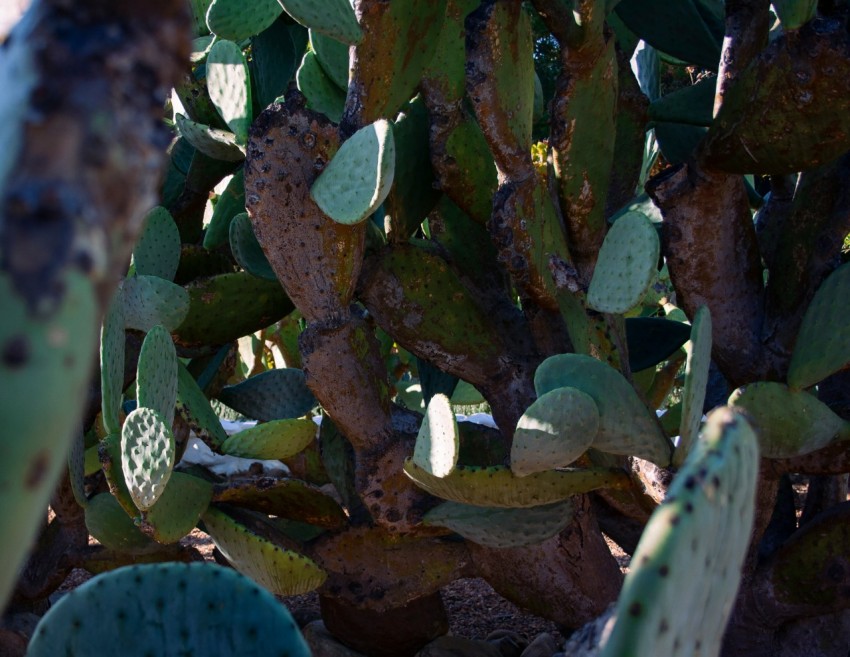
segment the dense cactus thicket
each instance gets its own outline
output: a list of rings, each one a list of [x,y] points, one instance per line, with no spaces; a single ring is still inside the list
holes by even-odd
[[[410,656],[449,628],[439,589],[460,577],[483,576],[501,595],[572,632],[566,655],[845,655],[850,638],[847,475],[850,431],[850,265],[843,264],[850,225],[850,7],[842,0],[194,0],[130,4],[37,0],[0,51],[4,152],[0,165],[0,374],[4,430],[0,445],[1,595],[12,609],[37,607],[75,566],[104,574],[43,617],[31,654],[94,654],[128,638],[140,655],[172,650],[221,655],[238,635],[241,654],[304,654],[303,641],[269,595],[237,574],[194,565],[138,565],[198,559],[180,540],[197,526],[212,536],[221,558],[268,591],[283,596],[318,590],[324,623],[337,640],[369,656]],[[226,475],[195,455],[199,441],[215,454],[278,463]],[[633,557],[624,579],[603,534]],[[117,617],[112,639],[97,632]]]

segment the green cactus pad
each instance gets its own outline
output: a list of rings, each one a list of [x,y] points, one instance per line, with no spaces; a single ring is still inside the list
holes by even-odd
[[[558,388],[540,396],[525,412],[518,422],[511,449],[510,467],[514,475],[521,477],[570,465],[591,446],[599,429],[600,421],[597,406],[590,396],[575,388]]]
[[[277,517],[328,529],[340,529],[348,523],[348,516],[337,501],[318,487],[297,479],[290,478],[273,480],[264,478],[258,481],[255,477],[243,479],[230,478],[226,483],[215,485],[213,501],[234,505]]]
[[[677,468],[683,463],[698,435],[702,418],[711,359],[712,339],[712,325],[710,312],[707,306],[701,306],[695,314],[692,326],[691,339],[687,347],[687,356],[684,389],[682,395],[682,413],[679,432],[680,437],[674,453],[673,463]]]
[[[626,335],[628,346],[630,368],[632,372],[638,372],[654,366],[671,356],[689,340],[691,330],[688,324],[663,317],[636,317],[625,319]]]
[[[281,419],[258,425],[231,435],[222,445],[221,450],[223,454],[245,458],[267,460],[281,460],[289,458],[300,452],[315,440],[317,428],[311,419]]]
[[[789,366],[788,375],[788,385],[795,390],[811,387],[832,374],[845,368],[850,364],[850,324],[847,320],[847,301],[850,297],[850,262],[835,270],[821,285],[811,302],[803,318]]]
[[[212,0],[190,0],[191,11],[192,15],[193,35],[200,37],[202,35],[209,35],[209,29],[206,20],[206,15]]]
[[[254,234],[248,214],[244,212],[234,216],[230,224],[230,244],[233,255],[239,265],[247,272],[259,278],[274,281],[278,280]]]
[[[789,31],[797,30],[817,15],[817,0],[773,0],[772,7],[780,21],[784,30]]]
[[[268,540],[257,535],[215,507],[211,507],[203,516],[204,524],[219,550],[236,569],[273,593],[286,596],[304,594],[317,588],[326,580],[327,574],[311,560],[295,552],[282,548]]]
[[[230,223],[234,217],[245,211],[244,169],[239,169],[230,180],[216,202],[210,222],[206,229],[204,236],[203,246],[211,250],[223,245],[229,238]]]
[[[592,309],[607,313],[624,313],[640,302],[649,287],[657,276],[660,251],[660,242],[657,231],[646,216],[638,212],[629,212],[618,219],[609,230],[599,252],[597,264],[588,291],[587,302]]]
[[[85,511],[85,523],[90,534],[107,548],[125,554],[146,554],[160,550],[162,546],[143,533],[114,497],[108,493],[101,493],[90,499]]]
[[[264,422],[281,419],[298,418],[305,414],[317,405],[317,401],[307,386],[303,371],[292,368],[282,368],[265,371],[238,384],[224,387],[218,395],[219,400],[243,415]]]
[[[435,477],[413,463],[411,459],[405,459],[404,471],[420,488],[437,497],[474,506],[505,508],[526,508],[562,501],[574,495],[588,492],[605,487],[619,487],[627,485],[628,478],[624,471],[607,468],[555,470],[532,474],[521,478],[514,476],[508,467],[502,466],[479,467],[458,465],[452,473],[443,478]]]
[[[163,207],[156,207],[147,214],[142,231],[133,252],[133,260],[136,275],[150,275],[172,281],[178,269],[181,249],[181,243],[179,231],[170,213]]]
[[[206,13],[206,22],[209,30],[220,39],[227,39],[233,41],[240,41],[260,33],[270,26],[282,12],[282,6],[275,0],[253,0],[246,2],[239,0],[213,0]]]
[[[127,417],[122,428],[121,441],[121,459],[125,482],[136,506],[142,510],[150,509],[162,493],[171,475],[175,459],[175,442],[169,426],[165,424],[164,419],[160,414],[152,409],[140,407],[130,413]]]
[[[295,74],[307,45],[307,31],[302,26],[289,23],[286,18],[280,18],[268,29],[251,40],[251,52],[252,94],[256,108],[264,109],[285,93],[289,83]]]
[[[104,427],[107,433],[118,433],[121,429],[120,417],[123,394],[125,354],[125,324],[123,294],[119,288],[114,296],[106,311],[101,332],[100,348],[101,402],[102,415]]]
[[[711,125],[713,118],[713,107],[717,81],[716,77],[706,77],[695,84],[670,93],[651,103],[648,109],[650,120],[657,122],[668,122],[707,127]]]
[[[758,382],[736,390],[729,399],[729,406],[744,408],[752,418],[759,440],[762,456],[769,458],[787,458],[802,455],[824,447],[835,441],[850,439],[850,422],[845,421],[814,396],[804,391],[794,391],[779,383],[771,382]]]
[[[258,278],[245,271],[215,276],[194,281],[187,286],[186,291],[190,300],[189,308],[184,320],[174,331],[176,343],[187,346],[224,344],[267,327],[291,312],[294,308],[278,282]]]
[[[111,494],[112,494],[129,517],[134,517],[139,513],[129,492],[122,468],[121,435],[120,431],[108,434],[98,445],[98,457]]]
[[[385,199],[393,182],[395,163],[395,147],[391,125],[383,119],[362,128],[345,141],[311,187],[310,194],[322,211],[335,221],[348,225],[356,224],[366,219]]]
[[[240,48],[233,41],[217,40],[211,48],[206,60],[207,86],[211,100],[235,136],[238,144],[243,144],[247,141],[248,129],[252,119],[252,104],[250,80],[247,62]]]
[[[548,358],[538,367],[534,379],[537,394],[541,396],[556,388],[569,387],[577,388],[590,396],[599,408],[600,426],[592,447],[601,451],[616,454],[638,456],[664,466],[670,462],[671,445],[661,430],[654,414],[650,413],[631,386],[620,373],[609,366],[589,356],[574,354],[563,354]]]
[[[88,504],[88,500],[85,489],[85,463],[86,453],[84,436],[82,432],[76,432],[72,437],[70,448],[68,454],[68,475],[69,483],[74,499],[80,507],[85,508]]]
[[[755,434],[742,416],[724,408],[712,414],[703,434],[668,490],[667,499],[654,511],[632,558],[632,565],[617,603],[614,626],[600,657],[642,657],[648,655],[718,655],[727,619],[734,603],[753,522],[758,465],[758,447]],[[699,569],[701,586],[692,586],[695,567]]]
[[[307,107],[326,116],[335,123],[339,123],[343,112],[345,101],[345,94],[328,76],[320,64],[315,52],[309,50],[304,55],[296,74],[296,78],[299,91],[307,98]]]
[[[567,526],[573,518],[574,508],[570,500],[552,504],[519,509],[505,508],[489,508],[452,502],[446,502],[428,512],[423,519],[424,524],[447,527],[467,539],[482,546],[499,549],[525,546],[540,543],[557,534]]]
[[[136,397],[139,407],[145,407],[155,410],[161,415],[166,426],[171,427],[173,422],[178,388],[177,359],[176,352],[170,334],[159,324],[152,328],[145,337],[139,356],[136,381],[137,387]]]
[[[310,652],[289,612],[272,595],[233,570],[206,563],[169,563],[129,566],[100,575],[82,585],[55,604],[43,618],[37,627],[27,653],[28,657],[55,657],[59,655],[73,655],[77,657],[101,657],[119,652],[124,657],[147,657],[151,655],[203,655],[207,657],[263,657],[283,655],[290,657],[310,657]]]
[[[144,532],[160,543],[167,545],[175,543],[192,531],[209,505],[212,498],[212,484],[205,480],[190,474],[174,471],[161,496],[151,508],[143,512],[141,526]]]
[[[348,86],[349,78],[349,46],[315,31],[310,29],[309,41],[312,49],[325,73],[341,91],[345,92]]]
[[[124,280],[121,291],[124,308],[125,328],[147,332],[160,323],[167,331],[174,331],[184,320],[190,308],[190,297],[185,289],[164,279],[153,276],[135,276]]]
[[[195,149],[213,159],[228,162],[239,162],[245,159],[244,147],[240,146],[234,133],[194,122],[180,114],[176,114],[175,120],[179,132]]]
[[[362,40],[363,34],[349,0],[324,0],[320,4],[310,0],[278,0],[287,14],[300,24],[334,39],[347,44],[357,44]]]
[[[226,434],[217,415],[213,410],[207,398],[192,375],[183,364],[178,362],[178,386],[177,409],[181,416],[198,436],[213,447],[218,449],[227,438]]]
[[[436,394],[431,399],[426,410],[422,424],[418,433],[412,459],[414,464],[429,474],[439,478],[447,476],[452,472],[457,464],[459,447],[459,436],[457,422],[448,397],[443,394]]]

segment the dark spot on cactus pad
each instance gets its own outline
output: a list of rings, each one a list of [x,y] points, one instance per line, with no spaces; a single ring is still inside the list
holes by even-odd
[[[669,631],[669,625],[666,619],[662,618],[659,623],[658,629],[659,633],[659,634],[663,634]]]
[[[48,469],[49,461],[49,454],[47,450],[41,450],[30,463],[25,479],[25,485],[27,489],[33,489],[38,487],[44,479]]]
[[[686,480],[685,482],[685,486],[688,490],[692,490],[696,487],[696,482],[693,476],[689,476]]]
[[[635,618],[642,616],[642,606],[640,602],[635,602],[629,607],[628,611],[629,615]]]
[[[10,369],[18,369],[23,366],[29,361],[30,355],[30,344],[28,338],[23,335],[16,335],[7,340],[2,350],[2,363]]]
[[[680,520],[681,519],[679,515],[675,515],[670,519],[670,523],[672,526],[676,526],[679,524]]]
[[[685,512],[691,514],[689,513],[693,513],[694,509],[693,505],[690,501],[685,504]]]
[[[659,575],[662,577],[667,577],[669,574],[669,566],[665,564],[666,565],[662,565],[659,569]]]

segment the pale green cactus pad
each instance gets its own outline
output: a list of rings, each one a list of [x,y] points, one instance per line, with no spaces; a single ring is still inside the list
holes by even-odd
[[[238,162],[244,160],[245,156],[244,148],[238,142],[236,135],[231,132],[211,127],[191,120],[181,114],[177,114],[175,120],[179,133],[195,148],[202,153],[214,159],[231,162]]]
[[[716,657],[719,653],[726,623],[737,593],[743,561],[749,544],[754,512],[758,464],[758,446],[755,434],[743,416],[723,407],[712,414],[703,433],[670,487],[666,499],[654,512],[632,558],[632,569],[626,578],[615,611],[616,621],[600,657],[691,656]],[[699,570],[699,585],[694,585],[695,567]]]
[[[133,252],[133,260],[136,275],[147,275],[156,276],[171,281],[174,277],[178,268],[181,250],[181,243],[179,231],[170,213],[163,207],[156,207],[148,213],[144,222],[144,226]]]
[[[316,180],[311,189],[311,196],[326,215],[342,224],[355,224],[364,220],[375,211],[388,195],[393,181],[395,165],[395,149],[391,123],[382,119],[359,130],[343,143],[326,168]]]
[[[506,508],[526,508],[562,501],[574,495],[606,487],[620,487],[628,484],[628,476],[621,470],[603,468],[556,470],[532,474],[521,478],[514,476],[508,467],[502,466],[483,467],[458,465],[452,473],[442,478],[433,476],[415,464],[410,458],[404,462],[404,471],[418,486],[432,495],[448,500],[476,506]]]
[[[236,569],[273,593],[286,596],[303,594],[313,590],[321,585],[327,577],[326,573],[310,559],[293,551],[282,548],[268,540],[259,536],[215,507],[210,507],[203,517],[204,525],[220,551]]]
[[[230,223],[230,232],[229,239],[232,253],[238,264],[246,271],[254,276],[268,280],[278,280],[257,240],[247,213],[243,212],[233,217]]]
[[[245,210],[244,173],[244,169],[239,169],[230,179],[216,202],[210,222],[205,231],[203,245],[206,249],[212,250],[224,244],[229,238],[230,225],[233,219]]]
[[[248,3],[241,0],[213,0],[206,13],[206,22],[209,30],[221,39],[228,39],[232,41],[239,41],[258,34],[270,26],[282,12],[282,6],[275,0],[252,0]]]
[[[657,276],[660,244],[657,232],[648,218],[640,212],[628,212],[619,218],[609,230],[600,249],[597,264],[588,291],[587,302],[592,309],[607,313],[624,313],[641,301],[644,295]]]
[[[457,464],[459,448],[459,434],[456,419],[449,400],[445,394],[436,394],[431,399],[417,437],[412,460],[417,466],[433,476],[440,478],[447,476],[452,472]]]
[[[121,429],[120,417],[123,393],[125,354],[125,323],[123,293],[120,287],[116,292],[105,314],[101,331],[100,348],[100,372],[101,376],[102,416],[104,427],[107,433],[118,433]]]
[[[663,466],[670,462],[672,447],[660,427],[654,414],[648,410],[632,387],[621,374],[608,365],[589,356],[576,354],[563,354],[547,358],[538,368],[533,379],[538,396],[558,388],[574,387],[588,394],[597,405],[600,417],[600,426],[593,445],[595,449],[614,454],[637,456]]]
[[[171,431],[160,414],[150,408],[137,408],[128,415],[123,426],[121,436],[121,460],[125,481],[135,505],[141,510],[150,509],[162,493],[172,473],[175,457],[175,442]]]
[[[312,50],[315,54],[320,65],[325,73],[343,93],[347,89],[349,80],[349,46],[315,31],[310,29],[309,41]]]
[[[600,419],[596,404],[590,396],[575,388],[558,388],[540,396],[525,412],[518,422],[511,449],[511,472],[520,477],[570,465],[591,446],[599,429]]]
[[[91,498],[85,510],[85,522],[89,533],[103,545],[108,548],[126,554],[146,554],[160,550],[162,546],[140,531],[133,520],[124,510],[114,496],[108,493],[100,493]]]
[[[349,0],[325,0],[318,2],[311,0],[278,0],[286,12],[296,21],[302,25],[344,43],[351,44],[357,44],[362,40],[363,34]]]
[[[118,652],[124,657],[147,657],[151,655],[203,655],[207,657],[267,657],[271,656],[310,657],[310,652],[289,612],[269,593],[235,571],[214,564],[202,563],[166,563],[128,566],[100,575],[85,583],[55,604],[43,618],[37,627],[27,653],[28,657],[55,657],[59,655],[73,655],[77,657],[100,657]]]
[[[161,415],[166,425],[171,428],[174,418],[178,386],[177,360],[176,351],[170,335],[160,324],[151,329],[146,336],[139,355],[136,384],[137,388],[136,398],[139,406],[153,409]]]
[[[773,0],[772,5],[773,10],[779,19],[783,29],[787,31],[797,30],[814,17],[817,13],[818,0]]]
[[[537,544],[557,534],[569,524],[573,517],[574,508],[570,500],[552,504],[519,509],[507,508],[489,508],[452,502],[446,502],[428,512],[423,518],[425,525],[435,525],[447,527],[470,541],[491,548],[509,548]]]
[[[267,460],[276,459],[280,460],[289,458],[300,452],[315,440],[317,429],[316,425],[311,419],[283,419],[260,424],[232,435],[223,443],[221,449],[223,454],[245,458]]]
[[[850,298],[850,262],[838,268],[821,284],[804,316],[789,366],[788,375],[788,385],[794,389],[801,389],[810,387],[850,364],[850,324],[847,320],[847,303]]]
[[[218,40],[213,45],[207,57],[206,67],[207,75],[207,87],[212,102],[235,136],[237,143],[244,144],[247,140],[248,131],[252,118],[252,104],[250,78],[247,62],[240,48],[235,43],[225,40]]]
[[[168,331],[174,331],[183,321],[189,309],[190,299],[188,292],[183,288],[167,280],[153,276],[135,276],[124,280],[121,293],[124,307],[125,328],[147,332],[160,323]]]
[[[734,391],[729,400],[729,405],[745,409],[752,418],[758,435],[762,456],[769,458],[786,458],[802,455],[824,447],[835,441],[850,439],[850,424],[834,413],[830,408],[806,391],[794,391],[779,383],[771,382],[758,382]]]
[[[179,471],[173,472],[163,493],[152,507],[142,513],[142,530],[158,542],[164,544],[173,544],[185,537],[197,524],[201,516],[209,506],[213,493],[212,484],[205,480]]]
[[[712,328],[710,312],[707,306],[701,306],[696,312],[692,326],[690,342],[686,345],[687,355],[684,391],[682,397],[682,416],[680,424],[680,437],[674,455],[674,466],[681,466],[698,434],[702,417],[710,366],[712,342]]]
[[[299,91],[307,98],[307,107],[325,115],[335,123],[339,123],[343,112],[345,101],[345,94],[330,78],[320,64],[315,52],[307,51],[296,74],[296,79]]]
[[[178,411],[196,434],[213,447],[219,448],[228,437],[222,426],[218,417],[210,405],[209,401],[192,375],[183,364],[178,362],[178,394],[177,405]]]

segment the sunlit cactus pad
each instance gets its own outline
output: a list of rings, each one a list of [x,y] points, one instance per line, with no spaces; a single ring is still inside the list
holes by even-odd
[[[234,434],[224,441],[221,449],[224,454],[240,457],[265,460],[274,459],[286,459],[300,452],[315,440],[317,429],[315,423],[309,419],[282,419],[272,421],[249,428]]]
[[[138,408],[127,416],[122,429],[121,440],[121,451],[122,469],[127,486],[135,504],[141,510],[150,509],[162,493],[171,475],[175,457],[175,445],[171,430],[165,423],[162,416],[151,408]]]
[[[448,397],[443,394],[436,394],[430,400],[414,448],[413,461],[416,465],[435,477],[444,477],[450,474],[457,464],[459,448],[459,434],[456,419]]]

